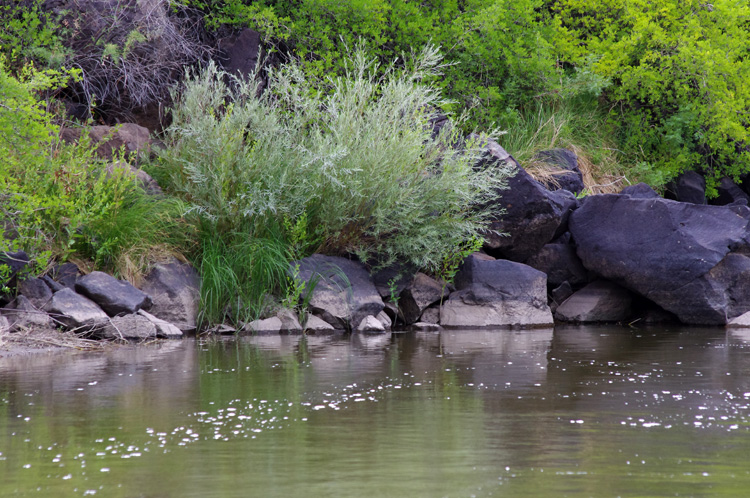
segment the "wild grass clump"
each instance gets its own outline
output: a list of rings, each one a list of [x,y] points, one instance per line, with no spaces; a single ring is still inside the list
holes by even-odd
[[[153,173],[169,179],[170,188],[189,204],[203,232],[199,266],[205,282],[222,282],[203,287],[204,306],[221,294],[217,289],[231,290],[219,301],[235,315],[237,306],[258,313],[265,293],[284,290],[289,260],[316,252],[341,255],[354,254],[369,264],[385,264],[397,260],[437,273],[447,256],[484,229],[490,213],[475,206],[487,205],[509,172],[499,167],[474,169],[484,136],[455,148],[461,139],[457,128],[450,123],[434,134],[428,118],[443,102],[437,89],[420,81],[439,70],[439,57],[435,48],[427,47],[403,72],[388,68],[385,77],[378,76],[378,68],[359,50],[348,65],[346,75],[328,81],[330,92],[310,92],[311,85],[295,63],[271,72],[266,90],[261,95],[257,83],[238,80],[210,65],[201,73],[188,75],[184,90],[174,98],[173,123],[164,136],[167,146],[160,154],[160,166]],[[222,305],[210,305],[218,314]]]
[[[557,176],[568,172],[539,159],[537,155],[540,151],[558,148],[565,148],[575,152],[578,157],[579,168],[582,172],[587,193],[605,193],[618,191],[630,182],[625,173],[629,170],[621,161],[622,157],[614,144],[612,127],[606,124],[606,114],[598,105],[596,94],[584,94],[566,98],[553,98],[540,101],[536,108],[517,113],[513,124],[499,140],[502,146],[512,154],[527,171],[539,181],[549,186],[555,186]]]

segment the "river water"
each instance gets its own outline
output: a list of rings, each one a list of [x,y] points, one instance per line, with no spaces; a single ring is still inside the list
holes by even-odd
[[[750,333],[694,328],[561,327],[556,329],[523,331],[449,331],[378,336],[264,336],[202,341],[184,340],[97,353],[60,354],[0,359],[0,496],[213,497],[312,497],[657,496],[747,496],[750,491]]]

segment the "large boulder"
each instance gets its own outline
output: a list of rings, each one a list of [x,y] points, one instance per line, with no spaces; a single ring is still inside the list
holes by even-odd
[[[552,288],[557,287],[566,281],[571,285],[576,286],[588,282],[588,272],[583,266],[577,254],[574,246],[566,244],[546,244],[541,250],[527,260],[526,264],[546,274],[548,285]]]
[[[440,311],[440,325],[448,327],[527,327],[548,326],[553,324],[553,318],[547,303],[546,274],[525,265],[505,260],[495,260],[487,256],[475,253],[466,259],[456,277],[455,281],[456,289],[443,304]]]
[[[151,305],[151,299],[148,295],[127,282],[119,280],[105,273],[99,271],[95,271],[78,279],[75,285],[76,291],[94,301],[110,316],[135,313],[141,309],[148,309]]]
[[[540,183],[532,178],[504,149],[494,142],[489,142],[486,147],[479,167],[488,167],[494,164],[503,164],[515,166],[515,174],[508,179],[508,188],[498,192],[497,204],[505,211],[500,217],[490,224],[491,231],[485,238],[487,248],[495,255],[515,261],[523,262],[564,231],[569,213],[576,205],[575,195],[565,190],[550,192]]]
[[[384,304],[365,266],[358,262],[339,257],[327,256],[316,254],[298,261],[300,280],[305,281],[307,289],[312,289],[309,305],[312,312],[339,330],[351,330],[359,325],[367,315],[377,316],[384,308]]]
[[[197,320],[200,303],[200,279],[194,268],[188,264],[175,260],[171,262],[158,264],[149,272],[141,286],[141,290],[151,297],[152,305],[149,312],[156,317],[176,325],[182,332],[194,332],[197,327]]]
[[[574,293],[561,304],[555,311],[555,318],[562,321],[573,322],[616,322],[626,320],[631,317],[631,312],[632,299],[629,291],[611,282],[603,281],[595,281]]]
[[[52,298],[45,309],[54,320],[70,329],[82,329],[86,331],[94,330],[100,328],[109,321],[109,317],[96,303],[68,288],[63,288],[53,294]]]
[[[623,195],[608,194],[588,197],[571,216],[570,231],[577,244],[577,252],[586,268],[643,296],[676,315],[682,322],[690,324],[723,324],[750,309],[750,294],[745,283],[750,275],[750,259],[745,254],[750,253],[749,208],[742,206],[713,206],[684,203],[663,199],[641,199]]]

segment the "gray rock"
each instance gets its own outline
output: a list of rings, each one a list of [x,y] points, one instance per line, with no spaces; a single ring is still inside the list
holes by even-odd
[[[559,285],[559,286],[552,290],[551,295],[554,306],[555,309],[572,295],[574,291],[572,287],[569,282],[565,281]]]
[[[525,265],[505,260],[490,260],[475,253],[467,258],[455,279],[456,290],[443,304],[440,311],[440,324],[445,327],[528,327],[547,326],[553,324],[553,318],[547,303],[546,274]]]
[[[327,322],[318,317],[314,315],[309,315],[306,320],[304,329],[309,331],[316,332],[331,332],[335,331],[335,328]]]
[[[7,286],[11,288],[15,288],[17,284],[17,276],[30,262],[28,255],[24,251],[10,252],[0,252],[0,266],[7,266],[9,269],[9,273],[5,281],[0,280],[0,287]]]
[[[54,322],[47,313],[39,309],[28,299],[24,295],[19,295],[0,312],[9,320],[11,332],[27,329],[30,330],[54,328]]]
[[[162,190],[156,181],[147,173],[141,169],[124,162],[118,162],[120,161],[108,164],[106,171],[109,176],[122,172],[134,178],[141,188],[148,193],[154,195],[162,194]]]
[[[312,288],[312,279],[318,279],[309,302],[312,312],[339,330],[350,330],[361,322],[363,318],[369,315],[376,316],[384,309],[384,304],[365,267],[361,263],[342,258],[316,254],[299,261],[299,278],[307,283],[307,289]]]
[[[386,332],[385,328],[381,322],[375,317],[370,314],[362,319],[358,326],[355,328],[355,332],[378,333],[382,333]]]
[[[1,315],[0,316],[0,345],[2,345],[2,336],[6,334],[10,333],[10,324],[8,320],[5,316]]]
[[[391,330],[392,326],[392,320],[384,310],[379,313],[376,317],[378,321],[382,324],[385,330],[387,331]]]
[[[77,280],[81,275],[80,270],[77,265],[68,262],[58,266],[54,269],[53,276],[56,282],[65,287],[75,290],[75,284]],[[50,286],[53,292],[57,291],[56,287]]]
[[[301,333],[303,330],[298,317],[294,311],[288,309],[284,309],[280,311],[276,315],[281,321],[281,325],[280,332],[285,333]]]
[[[176,339],[181,338],[184,336],[181,330],[175,325],[160,319],[141,309],[137,313],[141,316],[149,320],[156,328],[156,335],[161,338]]]
[[[729,321],[726,325],[727,328],[750,328],[750,311],[749,311]]]
[[[63,288],[53,294],[52,299],[45,308],[52,318],[69,329],[79,329],[93,330],[102,326],[108,322],[108,316],[96,303],[68,288]]]
[[[574,293],[556,309],[555,318],[562,321],[573,322],[616,322],[626,320],[632,316],[631,308],[632,298],[628,291],[617,285],[606,281],[595,281]]]
[[[422,322],[416,322],[409,327],[409,330],[414,331],[428,332],[432,331],[433,332],[441,330],[442,327],[438,324],[434,323]]]
[[[371,277],[378,292],[383,300],[388,300],[392,297],[398,297],[412,280],[415,271],[402,265],[395,264],[385,268],[380,269],[372,273]]]
[[[444,286],[439,282],[421,272],[416,274],[413,280],[404,290],[401,294],[398,302],[401,315],[405,324],[409,325],[418,321],[424,310],[431,305],[439,301],[441,297],[446,298],[448,294],[446,289],[444,297]]]
[[[627,196],[608,194],[587,197],[571,217],[570,230],[577,244],[577,252],[586,268],[645,297],[689,324],[724,324],[729,320],[750,310],[750,294],[747,283],[750,279],[750,259],[743,254],[750,253],[750,209],[743,206],[713,206],[684,203],[663,199],[638,199]]]
[[[48,275],[41,276],[41,278],[50,289],[53,293],[66,288],[65,286],[54,280]],[[69,288],[73,289],[73,287],[68,287]]]
[[[157,338],[157,328],[155,324],[146,317],[139,314],[128,314],[130,315],[118,316],[110,319],[97,332],[97,336],[106,339],[135,340],[144,340]]]
[[[25,296],[31,303],[35,307],[42,310],[52,298],[52,291],[45,281],[39,278],[30,278],[21,281],[18,286],[18,290],[19,294]]]
[[[197,320],[200,303],[200,280],[196,271],[188,264],[175,261],[156,265],[146,277],[140,289],[151,297],[152,305],[148,312],[161,319],[174,324],[184,332],[194,332],[197,327]]]
[[[424,310],[421,316],[419,321],[424,323],[435,324],[440,324],[440,306],[431,306]]]
[[[151,304],[151,300],[149,296],[129,283],[117,279],[105,273],[99,271],[95,271],[78,279],[75,286],[77,292],[87,297],[99,305],[108,315],[113,316],[123,313],[132,314],[143,308],[148,310]]]
[[[281,319],[275,316],[260,320],[255,320],[244,325],[242,332],[269,334],[279,334],[283,325]]]

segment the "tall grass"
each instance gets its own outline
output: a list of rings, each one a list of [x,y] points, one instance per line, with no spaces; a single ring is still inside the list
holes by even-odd
[[[262,95],[256,82],[240,81],[210,65],[199,74],[188,74],[184,90],[174,98],[173,122],[165,135],[166,148],[160,153],[161,177],[168,177],[169,188],[190,204],[190,212],[199,219],[203,235],[200,262],[204,279],[204,304],[211,303],[211,316],[217,319],[223,306],[237,316],[236,307],[254,308],[263,294],[283,290],[285,273],[277,271],[292,259],[316,252],[341,255],[354,254],[370,264],[385,264],[397,260],[437,272],[443,259],[486,227],[491,211],[475,207],[487,205],[508,174],[501,166],[475,170],[481,136],[458,149],[453,146],[461,141],[457,127],[447,124],[435,137],[429,122],[432,110],[444,103],[435,87],[419,83],[439,69],[440,59],[435,48],[428,47],[401,72],[390,68],[382,78],[360,50],[354,54],[345,77],[329,80],[330,92],[314,93],[298,65],[292,64],[272,72]]]
[[[519,111],[516,119],[500,139],[501,145],[518,160],[521,165],[544,184],[555,185],[555,176],[564,172],[545,162],[537,159],[536,154],[541,151],[556,148],[566,148],[576,153],[579,159],[579,166],[584,176],[584,182],[589,193],[600,193],[616,191],[630,182],[629,168],[621,162],[622,155],[615,146],[614,128],[607,125],[607,115],[594,95],[578,95],[574,97],[541,100],[536,107]]]

